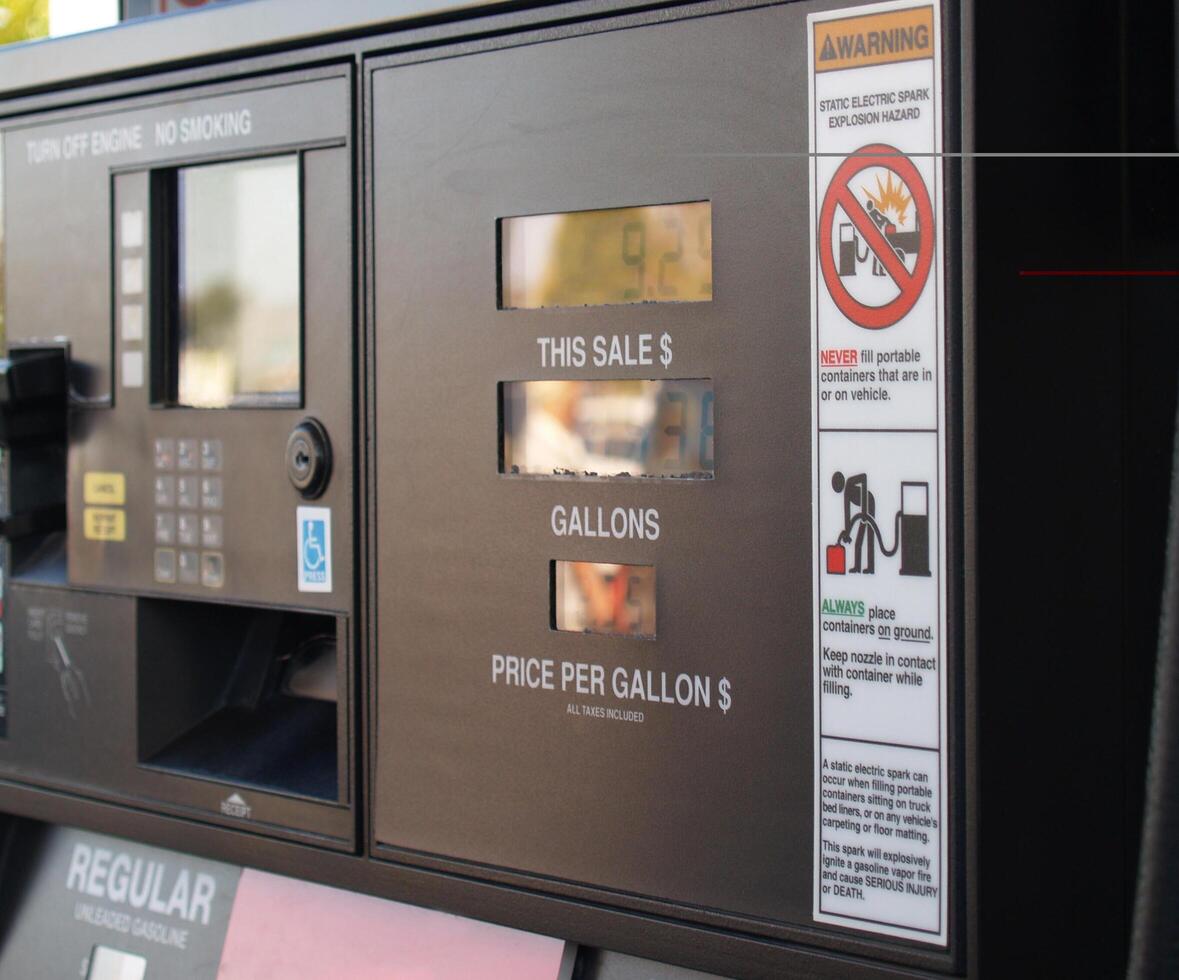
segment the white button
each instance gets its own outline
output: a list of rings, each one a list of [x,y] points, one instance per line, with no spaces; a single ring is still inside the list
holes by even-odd
[[[121,331],[123,340],[133,342],[142,341],[144,333],[143,305],[138,303],[122,304],[121,313]]]
[[[121,259],[121,287],[123,295],[135,295],[144,293],[144,260],[139,257]]]
[[[144,245],[144,212],[140,210],[129,210],[121,213],[121,238],[120,245],[124,248],[138,248]]]
[[[144,359],[142,351],[124,351],[122,355],[122,386],[126,388],[142,388],[144,381]]]

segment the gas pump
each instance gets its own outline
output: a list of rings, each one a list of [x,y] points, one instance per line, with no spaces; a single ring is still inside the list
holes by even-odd
[[[1119,974],[1128,967],[1140,854],[1145,862],[1136,963],[1157,963],[1168,846],[1158,837],[1170,775],[1146,776],[1167,498],[1179,346],[1172,328],[1174,247],[1164,154],[1174,150],[1173,18],[1128,8],[1089,16],[936,0],[438,5],[253,0],[0,51],[0,823],[0,976],[182,977],[431,973],[536,977],[966,977]]]

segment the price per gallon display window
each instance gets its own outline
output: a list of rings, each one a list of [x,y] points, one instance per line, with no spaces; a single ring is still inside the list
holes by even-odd
[[[184,168],[176,172],[176,251],[177,287],[174,336],[170,348],[174,353],[175,405],[205,408],[297,405],[301,402],[300,261],[300,196],[298,159],[294,155]]]
[[[552,625],[556,630],[653,639],[656,635],[656,578],[654,566],[578,561],[557,560],[552,563],[552,582],[553,588]]]
[[[708,201],[513,217],[500,220],[500,306],[506,309],[528,309],[656,302],[695,302],[712,300],[712,248],[711,205]]]
[[[610,477],[623,478],[712,479],[714,475],[714,393],[711,379],[675,380],[553,380],[506,382],[500,384],[501,473],[541,477]]]

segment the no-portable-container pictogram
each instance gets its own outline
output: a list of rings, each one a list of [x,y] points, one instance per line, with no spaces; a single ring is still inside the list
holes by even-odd
[[[935,220],[930,195],[916,166],[896,148],[883,144],[872,144],[863,147],[847,158],[834,173],[825,195],[819,218],[819,255],[823,279],[835,304],[848,319],[865,329],[880,329],[892,326],[909,313],[925,288],[933,258]],[[876,275],[888,277],[895,286],[895,294],[880,304],[864,302],[853,294],[844,280],[854,274],[857,243],[852,244],[852,273],[837,263],[833,243],[838,209],[847,216],[846,229],[852,236],[857,235],[866,250],[859,258],[871,257]],[[899,232],[894,224],[888,223],[881,211],[861,203],[852,186],[857,175],[872,169],[888,171],[889,188],[894,174],[914,207],[915,231]]]

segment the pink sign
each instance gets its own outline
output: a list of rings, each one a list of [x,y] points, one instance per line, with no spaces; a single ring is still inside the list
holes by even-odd
[[[556,980],[560,969],[565,943],[559,940],[434,911],[248,869],[241,874],[218,974],[219,980],[266,980],[288,976],[308,980],[463,980],[476,976],[488,980]]]

